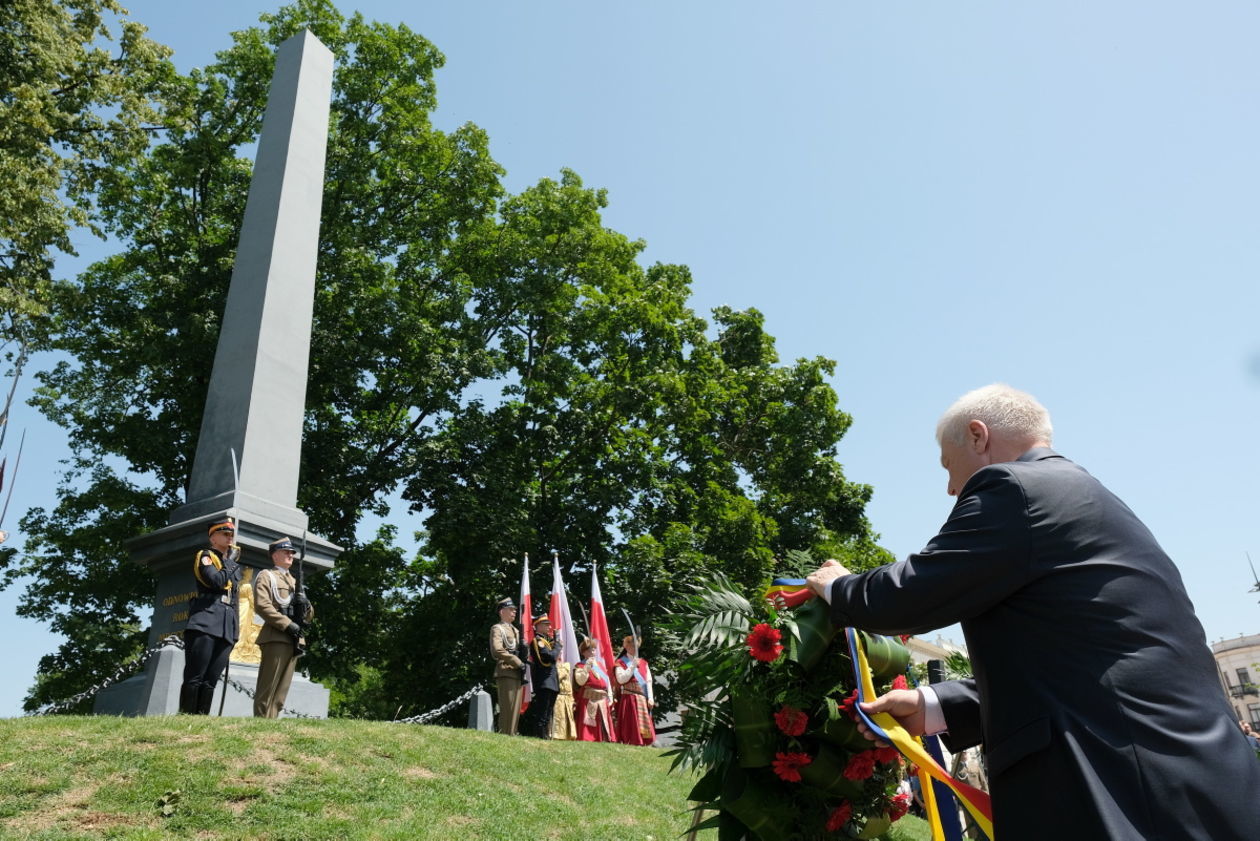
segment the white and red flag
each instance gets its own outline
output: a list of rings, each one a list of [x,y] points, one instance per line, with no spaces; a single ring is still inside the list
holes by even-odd
[[[532,608],[532,600],[529,581],[529,574],[528,553],[524,557],[520,591],[518,617],[521,623],[522,637],[527,646],[532,643],[534,635]],[[524,713],[532,699],[532,690],[529,667],[527,663],[524,670],[521,706],[520,712]]]
[[[579,656],[577,637],[568,603],[557,552],[553,551],[553,581],[548,615],[557,640],[563,644],[557,659],[571,664],[577,662]]]
[[[596,565],[592,562],[591,608],[590,613],[590,633],[597,638],[599,644],[598,653],[604,669],[607,674],[611,674],[614,660],[609,630],[598,580]]]

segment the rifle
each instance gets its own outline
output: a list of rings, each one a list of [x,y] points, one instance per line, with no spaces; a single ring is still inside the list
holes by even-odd
[[[289,617],[301,625],[304,633],[307,627],[306,615],[308,611],[309,603],[305,594],[304,579],[304,559],[307,547],[307,529],[304,528],[298,562],[298,570],[295,579],[295,591],[293,601],[293,612],[298,615]],[[306,654],[306,646],[302,638],[295,642],[296,657]]]

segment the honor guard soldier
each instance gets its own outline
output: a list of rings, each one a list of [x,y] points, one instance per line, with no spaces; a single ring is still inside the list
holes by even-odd
[[[490,633],[490,650],[495,663],[494,675],[496,680],[499,706],[499,732],[508,735],[516,735],[522,697],[522,687],[527,649],[521,642],[519,634],[513,623],[517,614],[517,607],[511,598],[504,598],[496,604],[500,622],[492,626]]]
[[[209,529],[210,548],[199,551],[194,560],[193,569],[197,592],[190,602],[188,623],[184,632],[185,652],[184,678],[180,695],[180,712],[206,715],[210,712],[215,685],[226,666],[232,649],[239,637],[238,603],[242,571],[239,561],[240,547],[234,544],[235,526],[231,519],[212,523]]]
[[[532,656],[530,663],[531,685],[534,697],[530,707],[535,710],[535,735],[543,739],[551,739],[553,711],[559,688],[557,669],[557,656],[562,646],[562,640],[554,639],[549,616],[543,613],[534,620],[535,635],[531,645]]]
[[[268,552],[274,568],[258,572],[254,580],[254,609],[264,624],[256,640],[262,652],[254,704],[254,717],[277,718],[284,704],[294,675],[297,658],[305,651],[304,629],[314,615],[313,607],[302,593],[297,591],[296,582],[290,571],[296,551],[291,539],[285,537],[269,544]]]

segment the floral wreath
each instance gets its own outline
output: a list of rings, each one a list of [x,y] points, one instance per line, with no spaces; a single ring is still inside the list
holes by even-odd
[[[699,809],[717,812],[695,828],[717,828],[719,841],[746,837],[774,841],[802,838],[879,838],[909,810],[910,795],[897,793],[904,762],[895,747],[877,748],[858,731],[853,707],[857,694],[851,662],[844,642],[832,645],[839,631],[831,625],[828,604],[817,598],[792,611],[780,611],[764,598],[750,602],[720,573],[694,587],[669,623],[690,655],[679,671],[679,690],[687,705],[672,768],[698,769],[702,775],[689,796]],[[905,687],[909,655],[904,640],[861,633],[878,691]]]

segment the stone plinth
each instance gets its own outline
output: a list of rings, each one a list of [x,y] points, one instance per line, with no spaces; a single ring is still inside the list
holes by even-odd
[[[92,709],[95,714],[132,716],[177,714],[185,653],[177,647],[161,649],[150,661],[143,672],[104,690],[97,695]],[[329,690],[300,673],[295,673],[285,704],[285,710],[320,718],[327,718],[329,705]],[[253,715],[253,700],[229,684],[223,710],[224,717],[249,717]],[[257,686],[258,666],[234,662],[229,669],[229,678],[253,692]],[[211,715],[218,715],[225,684],[221,680],[216,689]],[[289,717],[286,712],[280,717]]]

